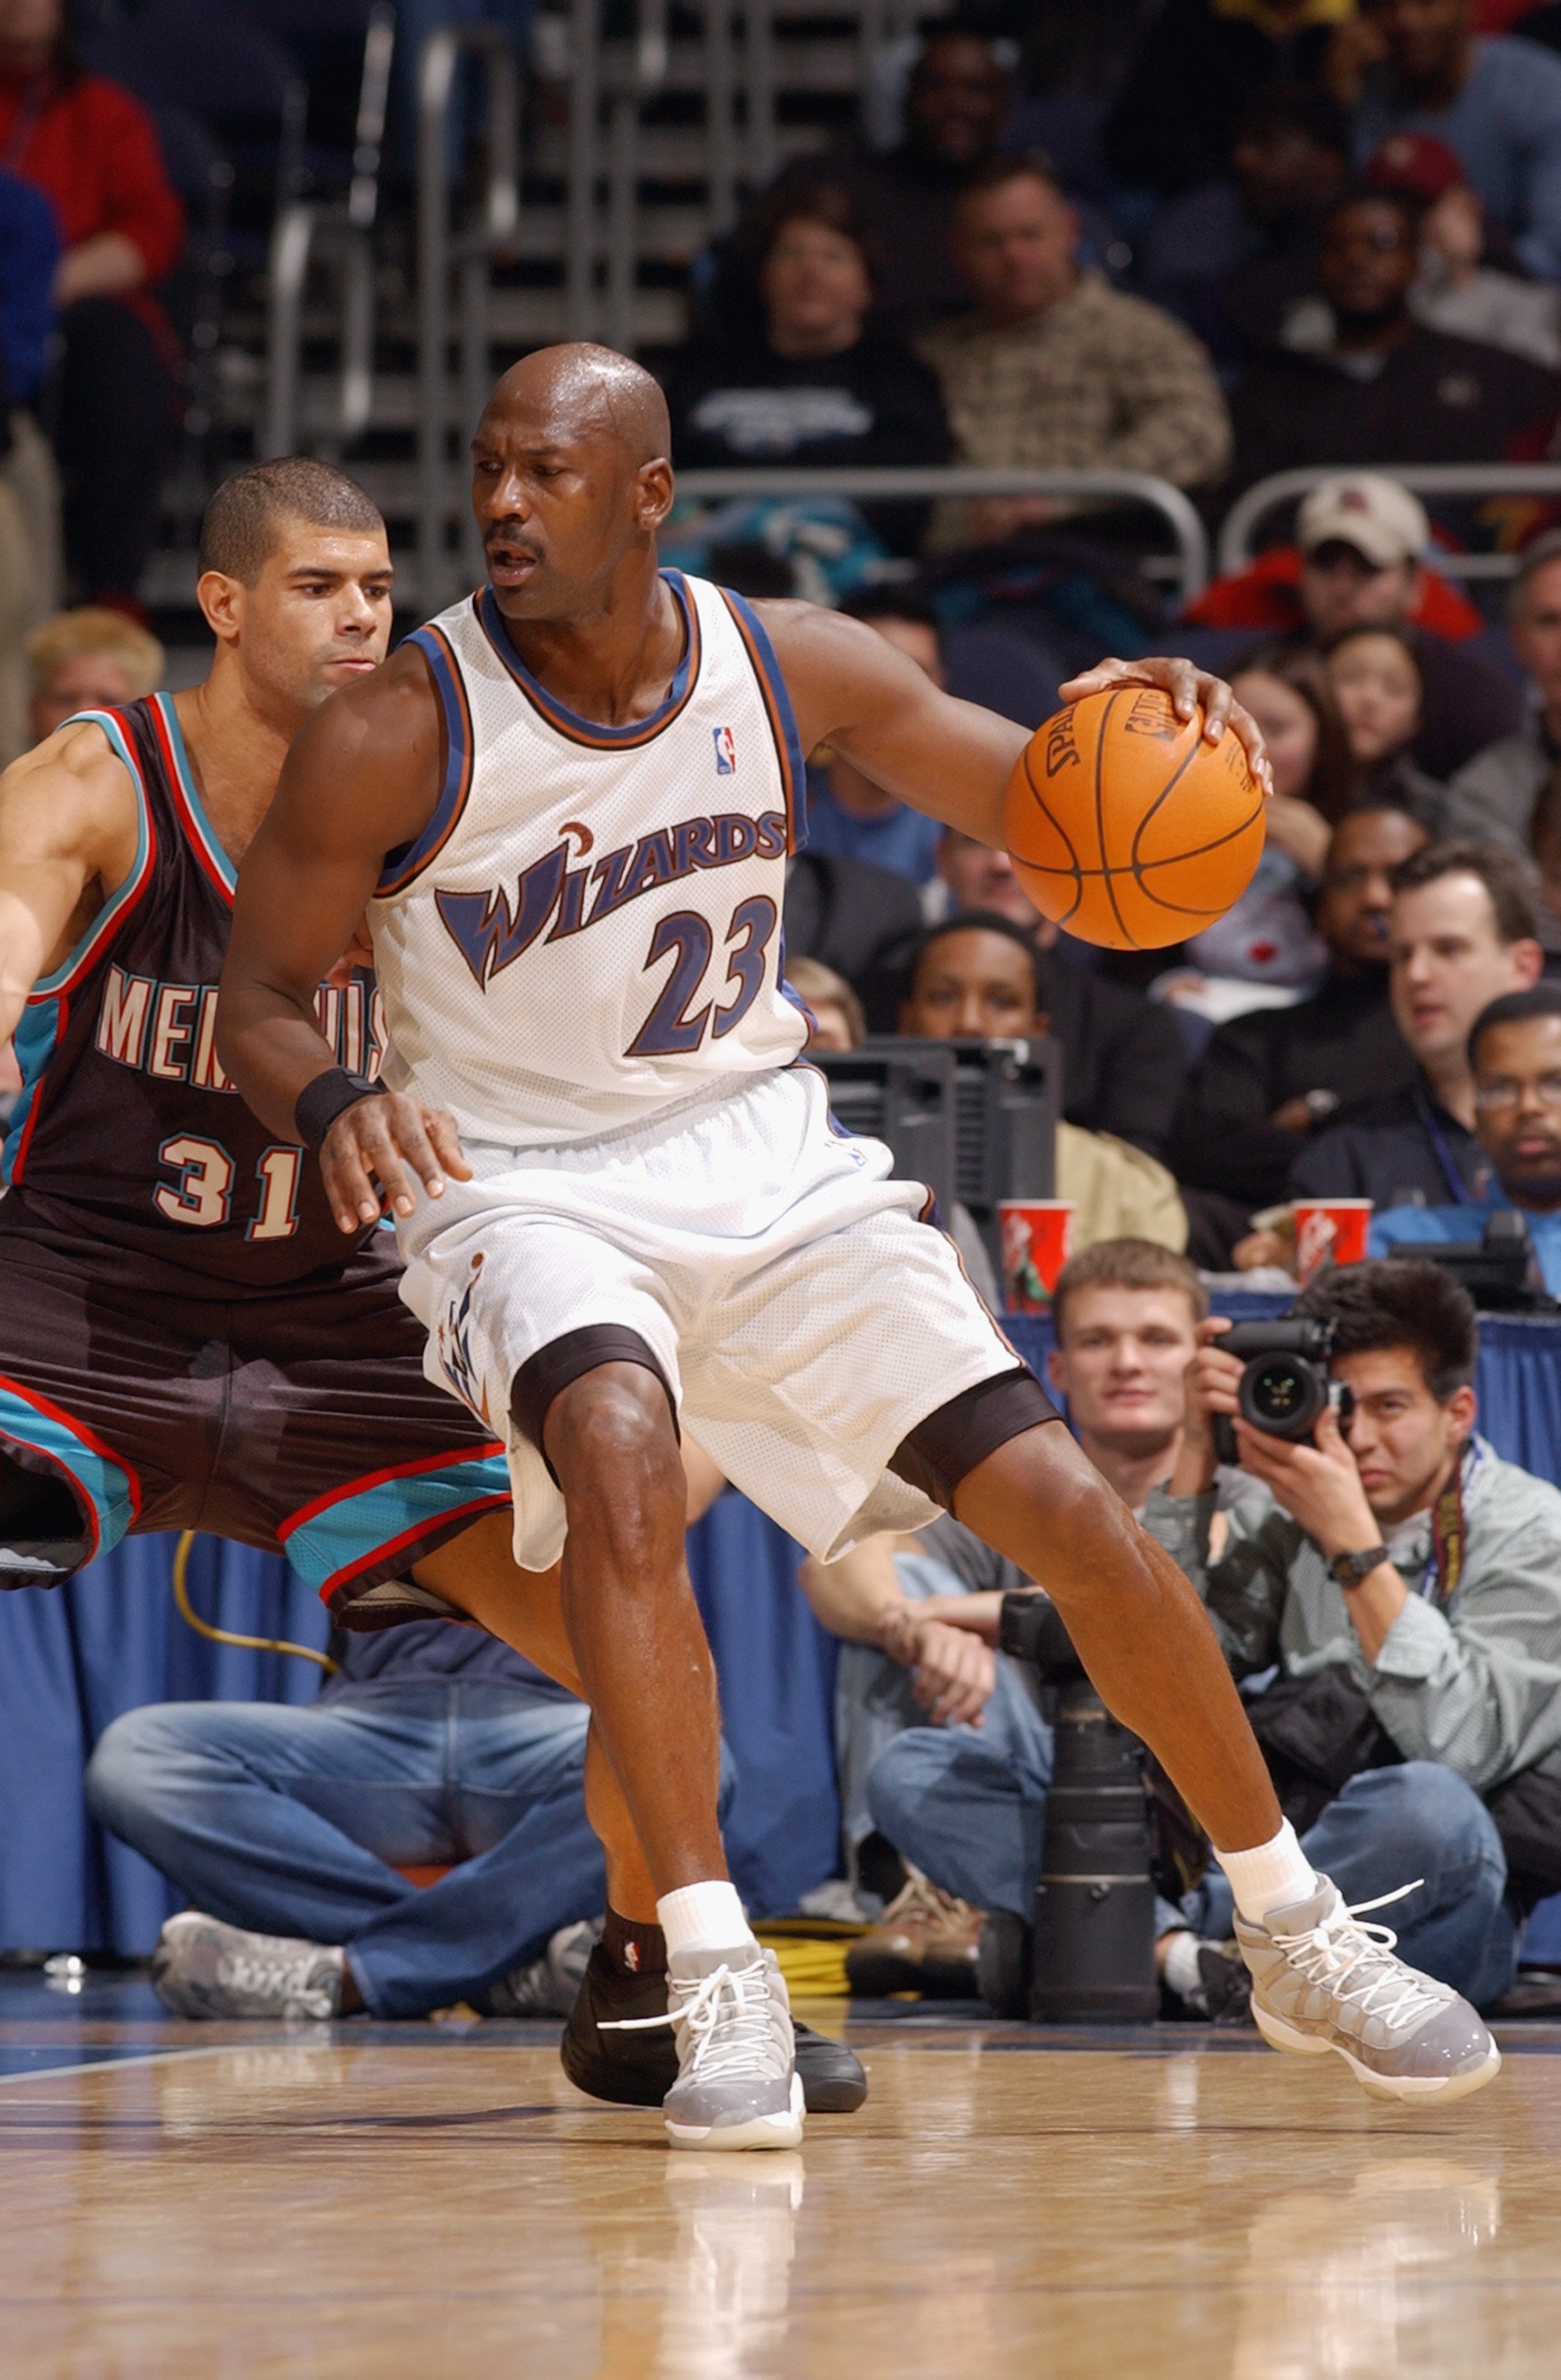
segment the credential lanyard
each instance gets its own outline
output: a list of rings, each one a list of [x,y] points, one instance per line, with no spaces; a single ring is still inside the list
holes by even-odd
[[[1417,1112],[1433,1148],[1449,1194],[1450,1202],[1456,1205],[1471,1204],[1473,1194],[1458,1169],[1440,1122],[1420,1086],[1416,1084],[1413,1095]]]

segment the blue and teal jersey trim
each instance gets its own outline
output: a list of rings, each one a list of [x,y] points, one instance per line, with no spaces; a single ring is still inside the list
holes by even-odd
[[[0,1441],[18,1450],[25,1464],[30,1452],[52,1472],[64,1475],[75,1491],[84,1524],[81,1566],[114,1548],[129,1530],[141,1507],[139,1482],[87,1427],[53,1402],[6,1376],[0,1374]]]
[[[277,1532],[293,1567],[327,1602],[402,1573],[421,1556],[487,1511],[509,1507],[513,1497],[510,1477],[502,1451],[495,1442],[490,1453],[456,1463],[442,1455],[369,1475],[321,1496],[290,1517]]]
[[[807,841],[805,760],[790,696],[772,641],[749,601],[728,589],[719,590],[734,621],[753,668],[768,719],[784,791],[791,852],[802,849]]]

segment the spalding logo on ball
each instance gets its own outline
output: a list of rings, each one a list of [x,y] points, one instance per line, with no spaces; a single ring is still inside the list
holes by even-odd
[[[1202,710],[1181,721],[1168,695],[1157,688],[1127,686],[1085,697],[1041,724],[1016,764],[1005,799],[1005,837],[1019,877],[1040,913],[1081,940],[1113,949],[1151,949],[1176,943],[1212,924],[1233,905],[1252,878],[1265,844],[1264,799],[1240,740],[1229,729],[1216,746],[1204,740]]]

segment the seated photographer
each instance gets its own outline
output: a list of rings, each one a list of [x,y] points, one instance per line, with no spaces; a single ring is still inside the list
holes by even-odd
[[[892,1552],[895,1586],[879,1585],[872,1636],[892,1663],[928,1659],[927,1679],[849,1653],[837,1675],[862,1680],[857,1709],[836,1714],[841,1742],[867,1740],[876,1755],[865,1773],[861,1834],[870,1822],[939,1889],[979,1910],[1007,1909],[1029,1921],[1039,1859],[1046,1791],[1051,1777],[1051,1737],[1024,1667],[985,1649],[996,1644],[1002,1588],[1024,1584],[1006,1563],[1003,1576],[979,1577],[961,1562],[960,1594],[935,1593],[931,1572],[954,1559],[947,1533],[967,1536],[953,1521],[940,1521],[914,1539],[878,1539],[827,1569],[808,1564],[802,1581],[823,1624],[868,1641],[869,1630],[842,1625],[844,1594],[851,1587],[867,1609],[860,1576],[873,1555],[883,1571]],[[1172,1474],[1180,1444],[1189,1374],[1208,1302],[1194,1268],[1180,1255],[1144,1239],[1119,1238],[1096,1244],[1064,1266],[1052,1298],[1057,1344],[1047,1373],[1084,1451],[1132,1510]],[[988,1702],[978,1694],[974,1661],[957,1678],[944,1640],[958,1630],[980,1635],[989,1679],[993,1661],[1003,1691]],[[841,1796],[849,1801],[854,1767],[847,1767]],[[988,1566],[999,1559],[976,1548]]]
[[[1249,1702],[1252,1722],[1308,1858],[1355,1907],[1394,1895],[1388,1920],[1410,1963],[1486,2006],[1513,1983],[1519,1923],[1505,1846],[1540,1788],[1542,1829],[1561,1820],[1561,1493],[1498,1457],[1474,1432],[1476,1318],[1469,1295],[1437,1265],[1399,1259],[1339,1269],[1311,1286],[1294,1310],[1334,1327],[1331,1379],[1351,1392],[1344,1415],[1326,1406],[1305,1441],[1274,1436],[1240,1417],[1240,1361],[1219,1348],[1226,1323],[1207,1321],[1190,1377],[1186,1423],[1172,1480],[1150,1495],[1143,1519],[1197,1586],[1238,1678],[1278,1677]],[[1195,1973],[1199,1938],[1220,1940],[1231,1930],[1230,1896],[1214,1870],[1182,1905],[1191,1932],[1161,1953],[1173,1986]],[[1211,1555],[1216,1415],[1231,1417],[1241,1464],[1265,1492],[1229,1513],[1223,1553]]]
[[[1480,1199],[1423,1208],[1393,1208],[1373,1219],[1370,1245],[1373,1257],[1419,1245],[1479,1242],[1491,1214],[1507,1208],[1523,1215],[1543,1283],[1553,1296],[1561,1295],[1561,983],[1543,980],[1526,990],[1507,994],[1490,1002],[1478,1015],[1469,1036],[1468,1055],[1474,1084],[1475,1135],[1493,1169]]]

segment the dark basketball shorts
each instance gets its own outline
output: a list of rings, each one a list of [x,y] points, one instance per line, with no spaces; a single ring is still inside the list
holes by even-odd
[[[195,1293],[175,1297],[138,1283],[136,1258],[107,1247],[78,1255],[9,1232],[0,1236],[0,1585],[55,1585],[132,1532],[199,1529],[284,1555],[340,1619],[360,1603],[348,1624],[373,1624],[365,1598],[489,1511],[508,1509],[512,1492],[502,1449],[463,1406],[423,1377],[424,1331],[398,1297],[394,1257],[369,1250],[321,1286],[307,1282],[249,1299]]]

